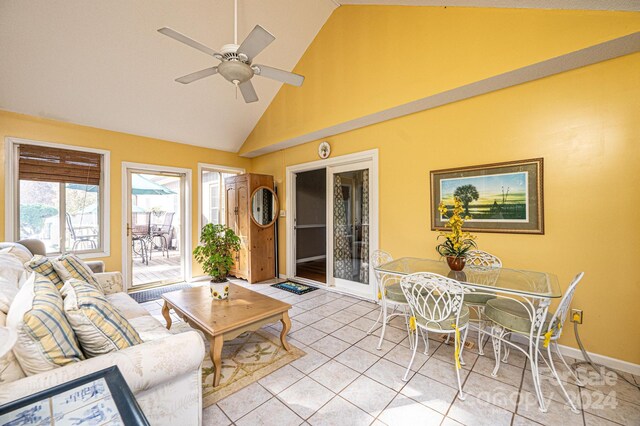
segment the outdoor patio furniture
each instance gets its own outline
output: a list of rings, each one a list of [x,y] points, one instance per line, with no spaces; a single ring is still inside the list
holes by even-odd
[[[157,237],[160,241],[160,249],[164,256],[165,252],[168,259],[169,255],[169,242],[173,231],[172,224],[175,212],[164,212],[162,215],[162,223],[156,224],[152,224],[151,229],[151,238],[153,242]],[[156,247],[156,245],[152,243],[152,249]],[[150,258],[151,253],[149,253]]]
[[[69,234],[73,242],[71,249],[73,251],[75,251],[77,247],[83,243],[88,243],[91,249],[96,249],[97,247],[96,241],[97,241],[99,235],[98,231],[95,226],[90,225],[88,226],[74,226],[70,213],[65,213],[66,221]]]
[[[143,263],[148,265],[149,261],[149,254],[151,239],[151,212],[132,212],[132,224],[131,228],[132,248],[133,253],[140,256]],[[136,243],[138,243],[140,248],[136,251]]]

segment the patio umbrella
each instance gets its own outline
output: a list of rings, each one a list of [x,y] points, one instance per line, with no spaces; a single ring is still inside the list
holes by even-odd
[[[146,178],[139,174],[132,174],[132,195],[166,195],[175,194],[175,192],[164,186],[156,183]],[[68,184],[67,188],[82,190],[86,190],[88,192],[97,192],[98,188],[94,185]]]

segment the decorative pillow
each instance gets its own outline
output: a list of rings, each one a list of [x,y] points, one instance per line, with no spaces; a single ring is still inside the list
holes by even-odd
[[[30,260],[32,256],[29,251],[23,248],[16,246],[11,246],[2,250],[3,253],[7,253],[15,257],[20,263],[22,265]]]
[[[51,260],[44,256],[40,255],[35,255],[30,261],[24,264],[24,267],[34,272],[47,278],[59,289],[63,286],[64,282],[63,281],[55,270]]]
[[[61,256],[58,260],[60,265],[62,265],[70,275],[70,277],[89,284],[93,286],[102,294],[104,293],[97,279],[94,275],[92,270],[88,266],[88,265],[75,255],[70,253],[68,253]],[[69,279],[64,279],[65,283]],[[58,266],[55,263],[54,267]]]
[[[11,247],[0,250],[0,278],[4,278],[5,282],[17,288],[18,288],[25,282],[28,277],[25,271],[25,267],[23,265],[15,256],[10,253]]]
[[[7,314],[12,303],[19,290],[17,284],[13,282],[11,282],[5,278],[0,276],[0,313]]]
[[[0,312],[0,384],[4,383],[8,383],[21,378],[25,377],[25,375],[14,355],[13,350],[17,337],[14,331],[6,326],[6,315]]]
[[[127,320],[108,300],[103,294],[91,285],[76,279],[70,279],[61,290],[64,300],[64,310],[85,354],[89,357],[97,356],[142,343],[142,340],[136,331]]]
[[[7,316],[7,326],[16,332],[17,340],[14,349],[14,353],[24,372],[28,375],[37,374],[84,359],[72,329],[64,313],[62,296],[53,283],[46,277],[33,273],[21,288],[12,303]]]

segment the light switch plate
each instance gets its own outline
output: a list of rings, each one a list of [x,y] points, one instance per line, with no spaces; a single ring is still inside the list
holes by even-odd
[[[286,217],[286,211],[284,210],[280,210],[280,217]]]

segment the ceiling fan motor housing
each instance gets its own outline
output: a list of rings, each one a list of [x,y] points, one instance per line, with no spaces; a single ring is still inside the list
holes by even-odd
[[[238,45],[234,44],[226,44],[221,48],[222,61],[218,66],[218,72],[227,80],[235,84],[239,84],[249,80],[253,77],[254,72],[250,66],[250,63],[245,55],[237,53]]]

